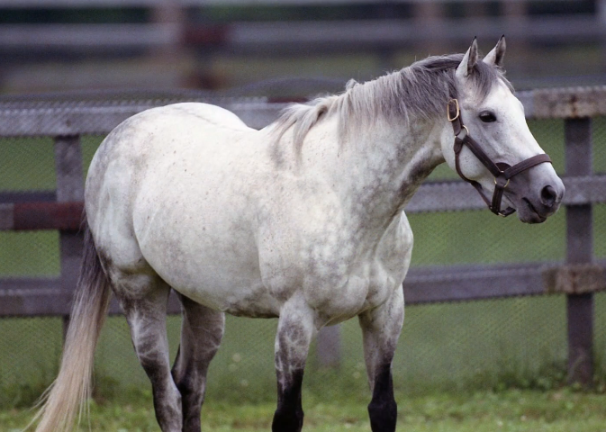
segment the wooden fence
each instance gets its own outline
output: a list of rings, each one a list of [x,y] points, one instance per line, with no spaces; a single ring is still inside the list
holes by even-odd
[[[593,376],[593,292],[606,289],[606,265],[593,260],[592,205],[606,202],[606,176],[592,175],[591,117],[606,115],[606,87],[524,91],[518,94],[524,105],[527,117],[538,119],[552,118],[565,119],[566,191],[564,203],[567,219],[567,253],[565,262],[450,266],[429,269],[413,268],[405,282],[406,304],[461,301],[505,297],[565,293],[567,297],[570,380],[590,384]],[[121,121],[147,108],[185,99],[181,94],[169,100],[122,103],[113,102],[42,104],[23,102],[0,102],[0,137],[54,136],[54,144],[57,186],[55,192],[0,192],[0,230],[60,230],[61,271],[59,278],[0,278],[0,317],[39,316],[69,316],[71,296],[77,280],[82,246],[82,236],[79,230],[83,196],[83,166],[79,136],[106,134]],[[430,212],[482,209],[486,206],[468,185],[460,181],[423,184],[407,208],[407,213]],[[284,105],[263,100],[216,99],[211,101],[232,110],[252,127],[260,128],[274,120]],[[338,334],[329,329],[320,338],[318,343],[331,347]],[[177,313],[180,307],[174,297],[170,300],[170,312]],[[120,313],[116,303],[111,306],[110,313]],[[332,350],[326,349],[328,362]]]
[[[140,8],[149,11],[150,21],[141,23],[124,23],[36,24],[14,23],[0,25],[0,51],[5,54],[56,55],[91,53],[109,55],[126,52],[167,49],[173,51],[185,47],[242,55],[298,55],[311,52],[320,53],[373,51],[395,51],[412,44],[423,46],[446,42],[467,45],[474,35],[482,39],[495,40],[505,32],[510,40],[538,43],[602,43],[606,35],[606,0],[596,0],[595,12],[560,16],[547,14],[535,15],[529,13],[527,5],[550,0],[497,0],[491,3],[499,6],[499,16],[487,15],[485,2],[478,0],[399,0],[392,2],[381,0],[119,0],[0,0],[0,10],[39,8],[48,10],[67,9]],[[386,19],[348,20],[304,20],[247,22],[243,20],[232,22],[215,22],[208,18],[203,22],[189,22],[187,15],[191,9],[215,6],[322,7],[341,5],[354,5],[381,6]],[[388,18],[394,15],[390,7],[403,5],[410,7],[411,17],[406,19]],[[465,19],[449,17],[446,9],[454,2]]]

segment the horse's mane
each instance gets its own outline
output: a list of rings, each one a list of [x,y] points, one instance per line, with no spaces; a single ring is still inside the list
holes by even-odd
[[[447,101],[451,98],[457,98],[458,94],[455,82],[455,71],[463,58],[463,54],[451,54],[453,55],[429,57],[399,71],[387,74],[377,79],[361,84],[351,80],[343,94],[318,98],[306,104],[295,104],[286,109],[274,125],[274,132],[278,141],[292,126],[295,145],[299,148],[308,132],[326,113],[337,113],[339,120],[339,138],[345,137],[349,130],[370,122],[379,117],[400,122],[409,122],[410,118],[418,118],[429,119],[445,115]],[[478,60],[474,67],[475,71],[471,75],[480,99],[484,99],[490,91],[494,83],[500,79],[512,89],[502,70]]]

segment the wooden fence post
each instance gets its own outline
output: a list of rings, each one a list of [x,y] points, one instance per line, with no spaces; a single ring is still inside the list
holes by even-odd
[[[444,6],[441,2],[433,0],[427,0],[425,1],[412,3],[414,20],[422,28],[436,28],[443,25],[444,17]],[[438,53],[446,50],[445,47],[448,43],[448,41],[444,39],[436,40],[435,36],[430,39],[418,43],[418,47],[416,47],[423,56]]]
[[[56,194],[58,202],[81,202],[84,198],[84,193],[82,159],[80,140],[78,135],[72,136],[62,136],[56,137],[54,146],[56,173]],[[63,289],[71,291],[75,290],[79,274],[83,245],[83,239],[81,233],[65,231],[60,231],[60,247],[61,285]],[[69,314],[63,317],[63,325],[64,337],[69,323]]]
[[[593,375],[593,292],[578,294],[567,294],[568,350],[568,380],[570,384],[578,383],[588,387],[592,384]],[[566,260],[568,265],[591,264],[593,259],[592,204],[583,205],[566,205],[567,229],[567,253]],[[592,157],[591,118],[565,119],[566,159],[566,176],[588,176],[592,174]]]

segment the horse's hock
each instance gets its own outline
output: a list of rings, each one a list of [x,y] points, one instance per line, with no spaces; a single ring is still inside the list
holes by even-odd
[[[253,127],[260,128],[274,120],[284,105],[271,103],[264,99],[211,98],[195,92],[174,94],[169,92],[118,102],[99,97],[81,101],[68,101],[28,98],[0,100],[0,150],[7,168],[0,176],[4,189],[0,193],[0,234],[5,238],[0,283],[0,325],[21,317],[68,317],[72,291],[76,282],[82,245],[79,223],[82,207],[82,175],[101,136],[106,134],[121,121],[147,108],[182,101],[204,101],[217,104],[232,110]],[[565,299],[565,310],[556,313],[567,320],[567,338],[556,335],[568,357],[570,380],[590,384],[593,374],[593,344],[606,344],[606,326],[599,320],[593,320],[594,309],[604,307],[601,292],[605,289],[606,250],[598,241],[606,232],[606,223],[601,219],[606,196],[606,125],[602,118],[606,113],[606,87],[528,91],[518,93],[529,120],[543,122],[547,129],[541,135],[554,143],[540,142],[545,146],[555,144],[555,153],[550,149],[556,167],[564,177],[567,193],[564,199],[566,221],[560,225],[552,225],[562,231],[549,234],[558,237],[563,253],[528,258],[521,252],[529,245],[518,244],[506,260],[472,257],[461,261],[428,256],[418,240],[424,229],[417,232],[418,249],[413,254],[413,265],[404,287],[407,304],[457,308],[455,304],[444,306],[440,304],[480,300],[478,307],[494,305],[487,300],[504,298],[529,299],[533,296],[558,296]],[[432,214],[435,219],[443,212],[459,212],[449,218],[463,218],[484,209],[484,204],[469,186],[460,181],[441,180],[423,184],[407,208],[407,215]],[[351,339],[343,328],[321,333],[317,346],[317,365],[340,365],[342,373],[359,378],[359,366],[345,359]],[[0,388],[15,380],[10,367],[0,367]],[[415,331],[414,320],[422,320],[422,308],[415,308],[408,316],[412,337]],[[172,298],[169,308],[173,314],[179,312],[178,303]],[[8,343],[0,337],[0,352],[10,352],[1,345]],[[118,305],[112,304],[110,313],[119,314]],[[0,357],[0,365],[16,361]],[[440,234],[444,238],[455,235],[451,230]],[[415,345],[409,344],[405,351],[415,351]],[[561,360],[560,351],[554,353],[555,360]],[[402,345],[408,336],[406,324]],[[447,245],[437,245],[436,249],[445,249]],[[242,363],[231,362],[238,368]]]

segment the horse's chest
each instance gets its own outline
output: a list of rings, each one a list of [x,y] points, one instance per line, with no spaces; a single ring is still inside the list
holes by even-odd
[[[330,321],[341,321],[357,315],[364,311],[381,305],[391,297],[395,289],[399,289],[401,282],[399,275],[386,272],[384,266],[378,263],[359,266],[358,270],[347,276],[345,283],[314,297],[312,290],[309,301],[313,304],[317,302],[317,306],[326,316],[335,317]]]
[[[364,235],[363,231],[336,226],[339,219],[335,211],[337,217],[322,219],[311,232],[298,224],[275,237],[275,225],[261,237],[260,258],[262,282],[276,298],[285,300],[301,289],[309,305],[330,322],[342,321],[383,303],[400,287],[408,267],[412,243],[412,235],[405,216],[395,219],[383,233],[374,237]],[[296,219],[288,218],[290,224]]]

